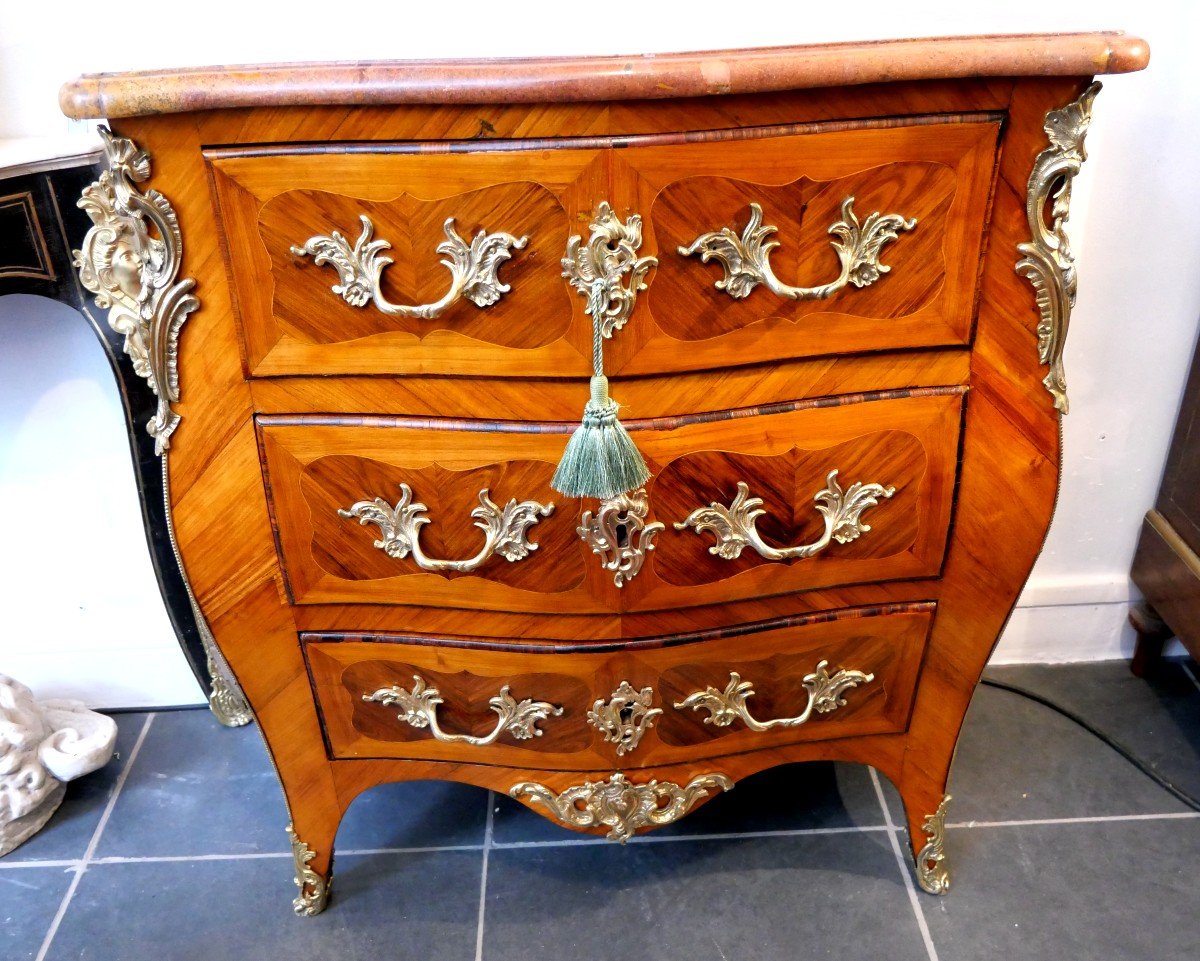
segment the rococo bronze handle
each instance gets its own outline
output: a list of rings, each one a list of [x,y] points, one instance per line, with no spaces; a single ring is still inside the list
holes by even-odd
[[[751,731],[763,732],[776,728],[795,728],[807,723],[814,713],[829,713],[846,704],[842,694],[845,690],[873,681],[875,675],[855,670],[839,670],[831,675],[827,672],[828,662],[821,659],[814,672],[804,676],[803,683],[808,693],[807,705],[799,715],[762,721],[752,717],[746,702],[755,694],[752,682],[743,680],[738,672],[731,672],[729,681],[722,692],[711,686],[687,696],[683,701],[673,704],[676,709],[708,710],[710,714],[703,722],[718,727],[726,727],[741,719]]]
[[[526,740],[544,734],[536,725],[550,716],[561,716],[564,708],[545,702],[526,699],[519,702],[511,696],[509,684],[503,685],[499,694],[489,699],[489,707],[499,715],[496,726],[489,734],[482,736],[448,734],[439,727],[436,708],[444,702],[437,688],[431,686],[419,675],[414,675],[412,691],[397,685],[361,695],[363,700],[402,708],[398,719],[419,729],[429,729],[435,740],[446,743],[463,743],[475,746],[486,746],[492,744],[506,731],[518,740]]]
[[[359,215],[363,230],[353,247],[341,232],[312,236],[301,246],[291,246],[291,252],[297,256],[313,256],[316,265],[330,264],[337,272],[340,280],[331,289],[350,305],[363,308],[369,301],[384,315],[434,319],[464,296],[481,309],[493,305],[511,288],[499,280],[498,271],[501,264],[512,256],[511,250],[525,247],[528,239],[503,232],[487,233],[481,229],[469,245],[456,232],[453,218],[446,219],[443,228],[447,239],[437,246],[437,253],[448,257],[440,262],[451,272],[451,286],[440,299],[430,304],[411,306],[390,303],[381,292],[382,271],[394,261],[381,253],[391,248],[391,243],[385,240],[372,240],[375,225],[367,215]]]
[[[844,491],[837,480],[837,469],[828,473],[826,487],[815,495],[816,508],[824,516],[825,528],[823,535],[813,543],[785,548],[776,548],[766,543],[757,529],[757,519],[767,512],[762,509],[763,499],[749,496],[749,486],[744,482],[737,482],[737,494],[728,507],[716,502],[694,511],[683,521],[673,524],[678,531],[690,527],[698,533],[708,531],[714,535],[716,543],[708,549],[711,554],[730,560],[738,558],[746,546],[752,547],[763,557],[773,561],[809,558],[824,550],[834,541],[844,544],[854,540],[872,528],[861,522],[861,515],[868,509],[877,505],[879,497],[890,498],[895,492],[895,487],[857,482]]]
[[[359,519],[360,526],[372,523],[378,526],[382,535],[373,545],[392,557],[404,559],[410,554],[421,569],[432,572],[472,572],[497,554],[512,562],[522,560],[539,546],[527,539],[528,529],[553,511],[555,505],[529,500],[518,502],[511,498],[502,509],[492,501],[486,488],[477,494],[481,505],[470,512],[476,526],[485,532],[485,544],[474,557],[462,560],[430,558],[422,551],[419,541],[420,526],[430,523],[425,503],[413,502],[413,493],[408,484],[400,484],[401,498],[394,507],[382,498],[357,502],[348,509],[338,509],[339,516]]]
[[[745,298],[760,283],[780,297],[795,300],[826,299],[849,284],[862,288],[871,285],[891,269],[880,262],[881,250],[886,243],[897,239],[899,230],[912,230],[918,221],[898,215],[872,212],[861,225],[853,210],[854,196],[844,198],[841,209],[842,218],[831,225],[828,232],[838,238],[831,242],[841,264],[841,272],[833,282],[813,287],[797,287],[784,284],[774,275],[770,263],[770,253],[780,242],[767,239],[779,229],[763,223],[763,208],[757,203],[750,204],[750,220],[739,238],[729,227],[702,234],[686,247],[680,246],[677,251],[684,256],[699,254],[703,263],[715,258],[722,264],[725,276],[714,285],[736,299]]]

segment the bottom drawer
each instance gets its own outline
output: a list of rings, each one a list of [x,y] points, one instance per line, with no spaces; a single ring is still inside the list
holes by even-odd
[[[681,762],[803,741],[904,731],[935,606],[921,603],[847,610],[743,626],[715,633],[586,646],[512,644],[426,637],[305,633],[301,638],[332,757],[448,760],[554,770],[624,769]]]

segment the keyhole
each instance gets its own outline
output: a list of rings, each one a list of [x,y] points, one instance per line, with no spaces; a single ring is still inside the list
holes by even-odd
[[[623,725],[627,725],[631,724],[634,714],[634,710],[632,706],[625,706],[619,711],[620,719]]]
[[[617,523],[615,527],[617,544],[618,548],[624,548],[628,546],[630,541],[630,525],[623,523]]]

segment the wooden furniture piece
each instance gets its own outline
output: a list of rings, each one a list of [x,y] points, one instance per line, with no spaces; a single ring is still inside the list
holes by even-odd
[[[152,395],[123,346],[126,337],[108,322],[108,310],[81,287],[73,263],[71,245],[82,237],[92,222],[75,203],[84,187],[101,173],[103,154],[98,148],[80,151],[78,143],[26,139],[0,141],[0,295],[21,293],[50,298],[74,308],[96,336],[111,367],[122,402],[145,531],[154,573],[171,623],[190,667],[209,697],[209,705],[220,723],[237,727],[250,721],[251,712],[192,602],[171,542],[163,489],[162,467],[143,425],[156,406]]]
[[[62,91],[69,116],[113,118],[106,173],[81,201],[97,223],[82,245],[84,284],[119,303],[128,338],[160,395],[151,430],[167,454],[175,534],[198,600],[261,725],[289,802],[301,914],[325,907],[337,821],[358,792],[385,781],[445,777],[504,792],[566,826],[619,839],[672,821],[766,766],[833,758],[875,765],[902,793],[920,886],[946,891],[943,837],[948,771],[961,722],[983,667],[1043,543],[1059,483],[1059,412],[1067,409],[1061,355],[1076,279],[1064,227],[1094,95],[1091,75],[1143,68],[1146,44],[1116,33],[911,41],[631,58],[252,67],[79,78]],[[562,498],[549,484],[584,401],[594,348],[591,310],[601,317],[613,396],[653,476],[643,489],[600,501]]]
[[[1200,345],[1186,386],[1156,504],[1145,516],[1131,572],[1132,579],[1146,599],[1131,612],[1130,620],[1139,635],[1130,668],[1138,676],[1143,676],[1160,657],[1164,641],[1176,635],[1194,658],[1200,658]]]

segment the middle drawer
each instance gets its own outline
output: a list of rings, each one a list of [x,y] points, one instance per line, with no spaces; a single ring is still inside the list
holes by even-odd
[[[282,570],[292,602],[399,604],[559,614],[607,613],[675,608],[856,583],[938,576],[952,509],[964,388],[950,387],[779,404],[764,408],[627,423],[653,474],[643,495],[606,505],[565,499],[548,486],[572,425],[406,419],[259,416],[258,430]]]

